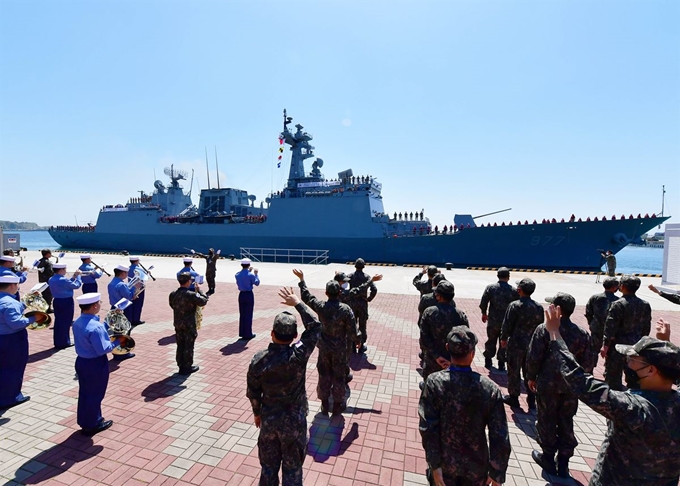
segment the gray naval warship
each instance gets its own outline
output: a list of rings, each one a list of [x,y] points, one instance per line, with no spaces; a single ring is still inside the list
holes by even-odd
[[[348,262],[360,257],[371,263],[402,264],[431,264],[456,267],[492,267],[505,266],[522,269],[598,271],[604,263],[601,254],[605,249],[617,252],[669,218],[653,215],[586,219],[581,220],[572,215],[569,219],[478,225],[472,215],[456,214],[450,228],[433,228],[428,218],[421,213],[388,215],[384,208],[380,182],[373,176],[355,176],[351,169],[339,172],[335,178],[328,179],[322,174],[323,160],[315,157],[310,135],[300,123],[289,129],[292,121],[284,109],[283,129],[279,137],[280,147],[289,146],[291,154],[289,174],[286,185],[256,206],[256,196],[237,188],[210,188],[201,190],[197,207],[179,183],[187,174],[169,167],[165,172],[170,179],[169,187],[157,180],[152,194],[143,193],[123,204],[105,206],[100,211],[96,225],[84,227],[61,226],[49,228],[50,235],[64,249],[160,254],[183,254],[190,248],[213,248],[221,250],[222,256],[247,256],[255,260],[300,263]],[[305,172],[305,160],[313,158],[310,172]]]

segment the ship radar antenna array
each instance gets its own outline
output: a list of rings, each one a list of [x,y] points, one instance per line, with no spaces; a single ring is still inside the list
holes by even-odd
[[[172,183],[172,188],[179,188],[178,181],[183,179],[186,180],[187,178],[187,172],[183,170],[175,170],[173,165],[170,167],[166,167],[164,170],[164,174],[170,178]]]

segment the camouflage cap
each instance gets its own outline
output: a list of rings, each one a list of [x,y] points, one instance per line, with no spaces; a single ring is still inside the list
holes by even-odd
[[[615,277],[607,277],[603,282],[603,288],[608,289],[619,286],[619,282],[617,278]]]
[[[650,364],[664,367],[676,370],[680,370],[680,348],[669,342],[656,339],[648,336],[643,336],[635,345],[615,344],[616,351],[626,356],[639,356],[643,358]]]
[[[342,272],[338,272],[334,277],[334,279],[335,281],[343,283],[348,281],[350,280],[348,276],[344,273]]]
[[[276,333],[277,337],[283,340],[293,339],[297,334],[297,322],[294,315],[287,311],[283,311],[275,317],[273,325],[273,331]]]
[[[184,284],[192,280],[194,280],[193,279],[192,275],[188,272],[181,272],[177,275],[177,279],[180,284]]]
[[[559,292],[553,297],[546,297],[544,301],[554,304],[555,306],[559,306],[563,314],[570,316],[574,312],[576,304],[575,298],[571,295],[567,293]]]
[[[326,283],[326,294],[329,296],[338,296],[341,292],[341,287],[338,281],[333,280]]]
[[[427,269],[427,273],[428,277],[432,278],[433,277],[439,272],[437,267],[433,265],[429,265]]]
[[[508,268],[503,266],[503,267],[498,268],[497,272],[497,276],[501,278],[507,278],[510,276],[510,272]]]
[[[365,266],[365,262],[363,258],[357,258],[355,262],[355,267],[358,268],[364,268]]]
[[[455,293],[455,289],[453,284],[450,281],[442,280],[436,287],[434,291],[438,294],[445,298],[450,299],[454,297]]]
[[[637,277],[630,275],[623,275],[620,280],[620,286],[625,286],[628,290],[632,292],[636,292],[639,288],[641,284],[641,280]]]
[[[461,356],[466,355],[474,349],[478,341],[477,336],[466,326],[456,326],[452,328],[447,337],[448,349],[451,354],[455,356]]]
[[[535,291],[536,285],[534,281],[532,279],[528,278],[524,278],[519,281],[516,282],[518,288],[522,290],[525,294],[530,295]]]

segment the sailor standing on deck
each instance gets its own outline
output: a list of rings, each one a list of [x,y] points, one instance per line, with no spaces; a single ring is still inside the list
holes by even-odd
[[[239,320],[239,335],[241,340],[248,340],[252,339],[256,336],[252,331],[252,322],[254,306],[254,301],[253,286],[259,286],[260,282],[257,269],[251,267],[251,259],[245,258],[241,260],[242,270],[235,274],[236,283],[240,292],[238,300],[240,317]]]
[[[103,274],[103,272],[92,264],[90,254],[81,254],[80,257],[82,263],[79,268],[81,274],[83,294],[88,293],[94,293],[98,291],[98,286],[96,280],[100,278]]]
[[[81,287],[82,283],[80,275],[80,271],[76,271],[71,278],[66,277],[66,269],[67,265],[64,263],[58,263],[53,265],[55,271],[55,275],[51,277],[48,283],[54,298],[53,303],[54,311],[53,340],[55,349],[63,349],[73,346],[70,337],[70,330],[73,322],[74,312],[73,290]]]
[[[128,318],[133,326],[144,324],[145,321],[141,320],[141,315],[145,297],[145,292],[140,292],[135,300],[134,298],[131,308],[130,316]],[[130,265],[128,275],[128,281],[132,280],[135,276],[139,276],[141,280],[145,280],[147,274],[141,267],[138,256],[129,256]]]
[[[22,315],[25,308],[24,304],[15,299],[14,294],[18,292],[20,278],[15,275],[7,276],[2,275],[0,279],[0,409],[9,408],[29,400],[30,396],[26,396],[21,393],[24,374],[28,359],[28,334],[25,328],[36,320],[35,316],[27,318]]]
[[[105,395],[109,378],[109,371],[107,354],[120,344],[124,336],[119,337],[112,342],[103,323],[100,322],[98,314],[101,308],[100,293],[88,293],[76,298],[81,310],[81,315],[73,324],[74,339],[77,356],[75,367],[79,383],[77,414],[77,423],[81,427],[83,435],[90,436],[107,429],[114,423],[110,420],[106,420],[102,417],[101,404]]]

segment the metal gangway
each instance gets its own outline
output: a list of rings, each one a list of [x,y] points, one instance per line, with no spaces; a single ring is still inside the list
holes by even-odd
[[[248,248],[240,247],[241,258],[248,258],[255,262],[293,263],[302,264],[311,264],[324,265],[328,264],[328,250],[302,249],[257,248]]]

